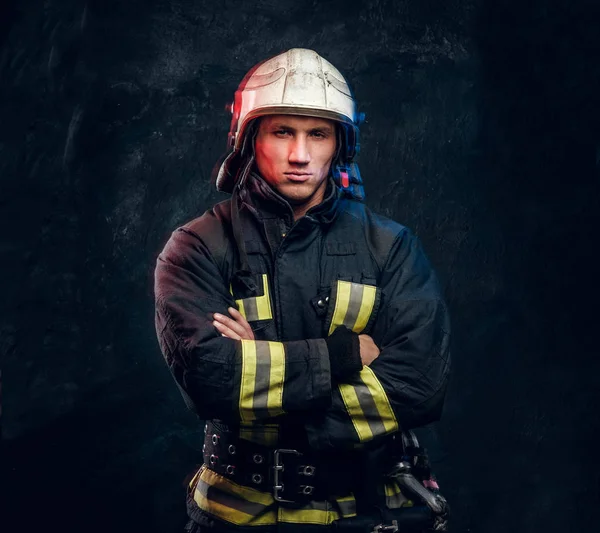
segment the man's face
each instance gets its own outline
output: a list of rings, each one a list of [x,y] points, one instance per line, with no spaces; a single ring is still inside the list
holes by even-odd
[[[336,137],[335,122],[327,119],[288,115],[274,115],[262,117],[255,142],[255,158],[260,175],[282,196],[289,202],[297,215],[302,216],[309,208],[319,204],[322,200],[326,186],[326,180],[336,149]]]

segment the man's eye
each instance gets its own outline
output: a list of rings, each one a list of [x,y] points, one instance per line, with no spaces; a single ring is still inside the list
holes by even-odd
[[[289,133],[289,131],[287,130],[276,130],[275,133],[277,135],[283,135]]]

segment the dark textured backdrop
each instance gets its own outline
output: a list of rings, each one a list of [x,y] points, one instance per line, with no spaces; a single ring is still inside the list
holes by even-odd
[[[208,185],[211,167],[224,150],[230,117],[224,110],[243,74],[256,62],[293,46],[314,48],[347,75],[368,121],[363,128],[361,164],[369,206],[411,227],[419,235],[443,282],[453,319],[453,376],[443,421],[427,433],[441,483],[454,508],[454,532],[597,532],[591,511],[600,498],[593,437],[599,425],[595,400],[599,381],[597,260],[600,174],[600,45],[597,2],[378,0],[351,2],[148,0],[4,0],[0,5],[0,252],[1,256],[0,347],[3,384],[2,498],[0,504],[2,533],[41,531],[51,524],[63,532],[177,532],[184,522],[183,478],[200,461],[200,426],[186,409],[160,355],[153,328],[152,276],[155,259],[172,230],[222,198]]]

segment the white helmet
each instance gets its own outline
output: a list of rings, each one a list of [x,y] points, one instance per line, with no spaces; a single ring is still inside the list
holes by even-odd
[[[352,92],[342,74],[330,63],[313,50],[295,48],[259,63],[248,72],[236,90],[234,103],[229,106],[233,116],[228,137],[228,146],[231,151],[221,164],[216,181],[217,189],[231,193],[241,166],[248,168],[247,153],[254,150],[248,150],[246,140],[249,124],[257,117],[276,114],[290,114],[331,119],[342,125],[342,149],[337,165],[342,164],[341,181],[348,187],[348,180],[362,184],[356,165],[352,161],[359,150],[358,127],[364,118],[364,114],[357,114]],[[334,175],[341,171],[337,168]]]

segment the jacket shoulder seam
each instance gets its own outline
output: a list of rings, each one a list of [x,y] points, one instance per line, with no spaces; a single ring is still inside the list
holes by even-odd
[[[378,267],[380,274],[389,262],[392,251],[397,242],[407,234],[409,230],[406,226],[390,220],[392,222],[400,226],[395,233],[395,236],[392,242],[389,246],[383,258],[379,260],[375,257],[370,247],[368,247],[369,253],[373,261]],[[354,210],[346,209],[343,211],[355,219],[361,224],[361,228],[364,232],[366,225],[365,216],[359,216]],[[363,214],[366,209],[368,209],[366,205],[361,204]],[[379,216],[371,211],[370,211],[375,216]]]
[[[363,229],[363,234],[366,227],[365,221],[364,217],[358,216],[354,211],[350,210],[344,210],[345,213],[357,220],[360,224],[362,231]],[[373,253],[370,246],[367,246],[368,251],[372,261],[376,264],[379,271],[378,274],[382,273],[383,268],[383,264],[379,262]],[[361,204],[364,209],[365,206]]]

